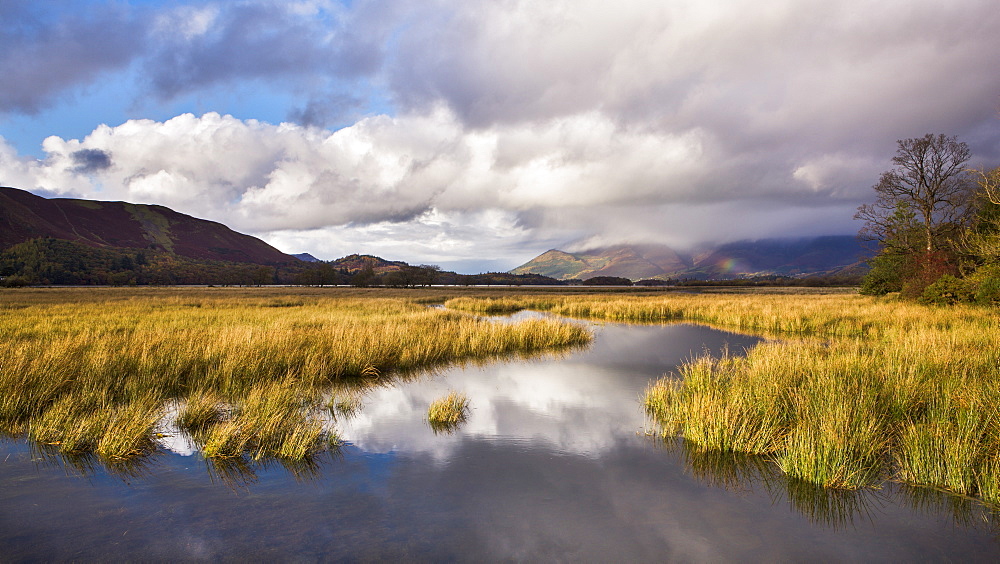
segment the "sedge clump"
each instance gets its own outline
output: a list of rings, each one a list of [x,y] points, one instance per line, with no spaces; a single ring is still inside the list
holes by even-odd
[[[466,420],[469,409],[469,399],[463,394],[451,390],[447,395],[432,402],[428,411],[428,420],[434,432],[452,432],[462,423]]]

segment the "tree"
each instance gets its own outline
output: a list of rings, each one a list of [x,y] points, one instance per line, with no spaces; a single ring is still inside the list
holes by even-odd
[[[855,218],[866,222],[859,235],[863,239],[885,243],[891,236],[894,216],[901,204],[908,206],[914,213],[921,232],[921,247],[928,255],[945,247],[958,233],[965,222],[973,191],[964,167],[970,156],[969,147],[955,137],[928,134],[923,137],[898,141],[897,154],[892,160],[894,168],[883,173],[878,183],[873,187],[877,195],[875,203],[860,206]]]
[[[969,226],[962,241],[962,248],[966,255],[966,260],[975,268],[985,264],[1000,264],[1000,166],[990,171],[976,170],[972,171],[978,187],[975,199],[974,212]]]
[[[351,284],[356,287],[368,287],[375,283],[376,275],[373,265],[370,261],[366,261],[364,266],[354,275],[351,281]]]
[[[993,204],[1000,206],[1000,166],[988,171],[981,169],[975,169],[971,171],[975,178],[980,190],[981,197]]]
[[[584,285],[605,285],[628,286],[632,286],[633,284],[631,280],[623,277],[607,276],[597,276],[583,280]]]

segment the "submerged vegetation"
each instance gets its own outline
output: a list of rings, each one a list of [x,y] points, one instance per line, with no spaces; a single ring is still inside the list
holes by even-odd
[[[765,455],[789,477],[839,490],[877,486],[887,479],[949,491],[1000,506],[1000,317],[995,309],[972,306],[930,307],[900,300],[857,295],[673,295],[657,297],[617,296],[558,296],[492,299],[457,298],[446,305],[468,311],[516,311],[519,306],[576,317],[635,322],[692,321],[779,338],[757,346],[744,357],[696,358],[682,367],[679,377],[664,378],[648,388],[644,403],[666,437],[680,436],[700,450]]]
[[[529,320],[515,324],[496,324],[473,316],[423,306],[405,298],[347,290],[210,289],[80,289],[8,291],[0,295],[0,431],[8,435],[23,434],[64,454],[94,453],[106,459],[125,459],[155,450],[158,429],[169,407],[177,412],[176,427],[198,444],[207,457],[299,460],[337,443],[327,414],[350,410],[352,400],[339,401],[329,396],[334,385],[453,363],[576,346],[589,342],[590,334],[578,325],[551,320]]]

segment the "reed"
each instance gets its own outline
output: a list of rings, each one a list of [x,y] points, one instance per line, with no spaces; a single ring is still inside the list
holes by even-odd
[[[321,423],[323,390],[345,382],[361,381],[458,362],[479,361],[514,354],[530,354],[587,344],[591,335],[578,325],[551,320],[532,320],[514,324],[498,324],[472,316],[414,303],[415,294],[264,289],[147,289],[74,289],[7,291],[0,293],[0,433],[24,433],[40,443],[55,443],[63,453],[95,452],[106,457],[122,457],[154,449],[153,431],[165,405],[176,401],[181,407],[177,425],[202,445],[206,456],[292,459],[305,457],[337,440]]]
[[[428,421],[435,432],[452,432],[462,423],[466,420],[469,408],[469,400],[464,394],[451,390],[447,395],[432,402],[428,410]]]
[[[627,322],[698,322],[721,328],[764,335],[774,340],[757,346],[744,357],[696,358],[681,368],[678,374],[649,386],[644,405],[665,436],[682,436],[700,450],[766,454],[791,478],[836,489],[857,489],[891,479],[976,497],[990,504],[1000,504],[1000,326],[996,309],[970,306],[930,307],[894,300],[847,294],[812,295],[744,294],[674,294],[654,296],[601,295],[529,296],[502,299],[465,297],[448,301],[447,306],[468,311],[489,311],[496,304],[509,311],[524,307],[575,317]]]

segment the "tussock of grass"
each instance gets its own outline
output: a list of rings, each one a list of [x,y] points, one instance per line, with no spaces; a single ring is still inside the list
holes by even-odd
[[[193,435],[203,431],[210,426],[227,418],[227,411],[221,399],[210,393],[198,393],[188,397],[176,420],[177,425],[179,429]]]
[[[438,308],[428,308],[392,294],[331,293],[272,290],[209,289],[37,290],[3,294],[6,307],[0,307],[0,432],[14,433],[26,430],[35,441],[56,444],[63,453],[93,452],[113,458],[144,452],[155,446],[151,435],[164,405],[177,401],[182,407],[177,424],[213,457],[304,458],[337,440],[319,424],[322,391],[340,383],[380,379],[385,373],[400,373],[452,363],[577,346],[590,342],[590,334],[578,325],[550,320],[533,320],[515,324],[498,324]]]
[[[467,419],[469,407],[469,400],[464,394],[451,390],[447,395],[432,402],[428,410],[428,421],[435,432],[451,432]]]
[[[64,453],[94,452],[108,458],[122,458],[139,455],[153,449],[152,433],[162,413],[162,405],[152,396],[146,396],[129,403],[119,403],[107,398],[98,398],[73,394],[66,394],[28,424],[28,436],[41,443],[56,446]]]

